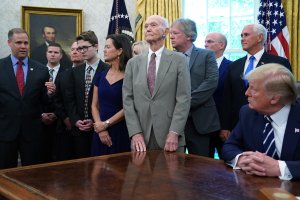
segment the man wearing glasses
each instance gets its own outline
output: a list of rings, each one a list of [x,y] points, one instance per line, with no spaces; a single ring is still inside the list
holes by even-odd
[[[78,46],[77,50],[82,54],[82,58],[87,62],[72,69],[72,73],[71,78],[70,85],[66,93],[66,102],[68,111],[72,126],[72,144],[75,155],[75,158],[87,157],[90,156],[90,152],[91,138],[93,131],[93,123],[91,113],[91,103],[93,91],[92,90],[92,85],[93,79],[95,74],[107,68],[109,66],[99,59],[97,55],[98,49],[98,39],[93,31],[87,31],[81,33],[76,39]]]

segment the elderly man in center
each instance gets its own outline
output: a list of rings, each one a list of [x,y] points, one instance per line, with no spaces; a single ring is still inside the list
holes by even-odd
[[[168,29],[168,21],[162,17],[157,15],[152,15],[146,21],[144,27],[145,40],[149,43],[149,50],[143,54],[133,57],[128,63],[125,72],[123,87],[123,102],[126,122],[131,140],[131,150],[142,151],[157,149],[163,149],[166,151],[184,151],[185,140],[184,135],[184,129],[190,106],[191,91],[190,86],[190,79],[187,65],[187,61],[184,55],[177,52],[169,51],[164,47],[164,43]]]

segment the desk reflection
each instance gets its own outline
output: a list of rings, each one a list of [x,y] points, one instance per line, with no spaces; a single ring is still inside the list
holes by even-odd
[[[257,199],[259,189],[269,187],[283,188],[289,191],[295,195],[300,195],[300,182],[281,181],[277,178],[270,178],[251,176],[239,171],[234,171],[228,167],[221,161],[215,160],[208,158],[178,153],[171,153],[160,151],[150,151],[148,152],[130,152],[113,155],[96,157],[41,165],[24,167],[2,171],[0,171],[0,196],[4,195],[9,199],[13,199],[17,196],[21,199],[51,199],[80,199],[137,200],[141,199],[146,200],[161,200],[170,199],[174,200],[179,199],[187,200],[202,199]]]

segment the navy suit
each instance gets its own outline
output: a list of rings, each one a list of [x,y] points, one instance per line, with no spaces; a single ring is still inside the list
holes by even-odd
[[[214,100],[216,104],[217,110],[220,116],[220,109],[222,104],[223,98],[223,94],[225,78],[228,71],[228,67],[232,62],[224,57],[219,67],[219,76],[217,89],[215,91],[213,95]],[[221,159],[221,151],[223,144],[223,142],[220,137],[219,134],[214,134],[211,139],[210,144],[210,152],[214,152],[214,151],[216,147],[219,156]]]
[[[223,94],[223,100],[221,108],[220,119],[221,125],[221,129],[226,130],[232,130],[235,126],[238,120],[240,108],[244,105],[248,104],[247,97],[246,99],[245,93],[247,89],[244,82],[243,78],[244,68],[247,57],[246,56],[231,63],[229,66],[228,72],[225,79]],[[277,63],[282,65],[291,70],[291,66],[288,60],[282,57],[272,55],[264,52],[256,67],[258,67],[264,64],[271,63]]]
[[[42,124],[41,117],[43,105],[48,102],[47,94],[47,90],[44,83],[49,80],[49,76],[47,68],[34,60],[28,59],[28,71],[24,91],[22,97],[20,94],[13,68],[13,64],[10,56],[9,56],[0,60],[0,168],[17,167],[18,150],[20,153],[22,165],[28,165],[38,163],[40,162],[40,155],[42,135]]]
[[[231,161],[237,155],[245,151],[255,151],[264,152],[263,141],[263,131],[265,123],[263,115],[249,108],[247,104],[241,108],[239,121],[236,126],[233,130],[229,138],[225,143],[223,147],[222,153],[224,161]],[[296,104],[291,106],[291,109],[289,114],[283,141],[281,154],[279,159],[286,162],[287,166],[290,171],[294,180],[300,180],[300,131],[299,133],[300,126],[300,105],[298,100]]]
[[[86,63],[72,69],[69,83],[63,87],[67,88],[64,95],[65,97],[65,101],[67,109],[68,115],[72,124],[72,144],[75,152],[75,158],[87,157],[91,155],[91,145],[92,135],[93,131],[85,132],[80,131],[75,125],[78,120],[84,120],[84,112],[85,90],[85,77]],[[91,109],[91,105],[93,96],[93,85],[92,83],[88,96],[88,107],[89,119],[92,119]],[[92,81],[93,82],[96,74],[106,69],[108,69],[109,65],[100,60]]]

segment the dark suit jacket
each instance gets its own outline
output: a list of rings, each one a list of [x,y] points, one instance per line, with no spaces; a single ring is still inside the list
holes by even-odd
[[[71,86],[67,86],[72,89],[66,91],[66,100],[68,112],[72,125],[76,125],[74,124],[79,120],[83,120],[84,118],[84,109],[85,87],[85,68],[86,64],[85,63],[80,66],[73,68],[72,69],[71,82],[70,80]],[[93,83],[94,81],[95,76],[96,78],[96,74],[104,70],[104,69],[108,69],[109,65],[100,60],[94,76],[93,79]],[[91,105],[93,93],[93,85],[92,83],[89,93],[89,99],[88,103],[89,111],[89,118],[92,119],[91,110]]]
[[[49,62],[48,61],[46,55],[47,50],[47,46],[44,42],[43,44],[39,46],[32,50],[31,54],[30,55],[31,58],[45,65]],[[63,55],[61,60],[60,63],[62,66],[71,67],[73,63],[71,61],[64,51],[63,49],[62,52]]]
[[[224,161],[230,161],[237,155],[245,151],[255,151],[264,152],[263,141],[263,135],[262,133],[264,128],[265,122],[262,114],[260,114],[253,110],[248,107],[248,104],[242,107],[240,114],[240,119],[237,125],[233,130],[229,138],[225,143],[222,152]],[[299,133],[300,125],[300,105],[298,100],[296,104],[291,106],[291,109],[289,114],[283,141],[281,154],[280,156],[280,160],[286,161],[287,166],[289,169],[294,179],[300,179],[300,131]]]
[[[217,89],[215,91],[213,96],[217,107],[218,113],[220,113],[220,108],[222,104],[223,95],[224,83],[226,75],[228,71],[228,67],[232,62],[224,57],[220,65],[219,70],[219,77]]]
[[[31,59],[28,59],[28,71],[23,96],[20,95],[10,55],[9,56],[0,60],[0,140],[5,142],[14,140],[21,134],[24,140],[35,140],[41,138],[42,128],[41,116],[43,104],[47,102],[47,91],[44,83],[49,80],[49,76],[47,68],[39,63]]]
[[[44,108],[44,112],[54,112],[57,116],[55,104],[55,99],[58,94],[57,91],[57,89],[55,95],[50,98],[49,99],[48,103]],[[58,83],[61,78],[62,78],[63,74],[67,69],[72,68],[70,67],[65,67],[61,65],[58,71],[56,78],[54,82],[56,86],[56,89],[58,84]]]
[[[239,59],[230,64],[225,80],[223,94],[223,102],[221,108],[220,118],[221,124],[221,128],[224,130],[232,130],[235,126],[238,120],[239,112],[240,108],[244,105],[248,103],[245,93],[247,88],[245,85],[243,78],[244,66],[247,58],[246,56]],[[286,67],[291,70],[291,66],[288,60],[282,57],[272,55],[264,52],[262,56],[257,65],[258,67],[264,64],[271,63],[278,63]]]
[[[190,114],[192,118],[198,133],[205,134],[213,132],[220,129],[219,119],[215,103],[213,98],[213,94],[217,86],[218,82],[218,69],[215,56],[213,52],[209,50],[194,47],[192,51],[191,56],[189,63],[190,74],[191,80],[191,103]]]

